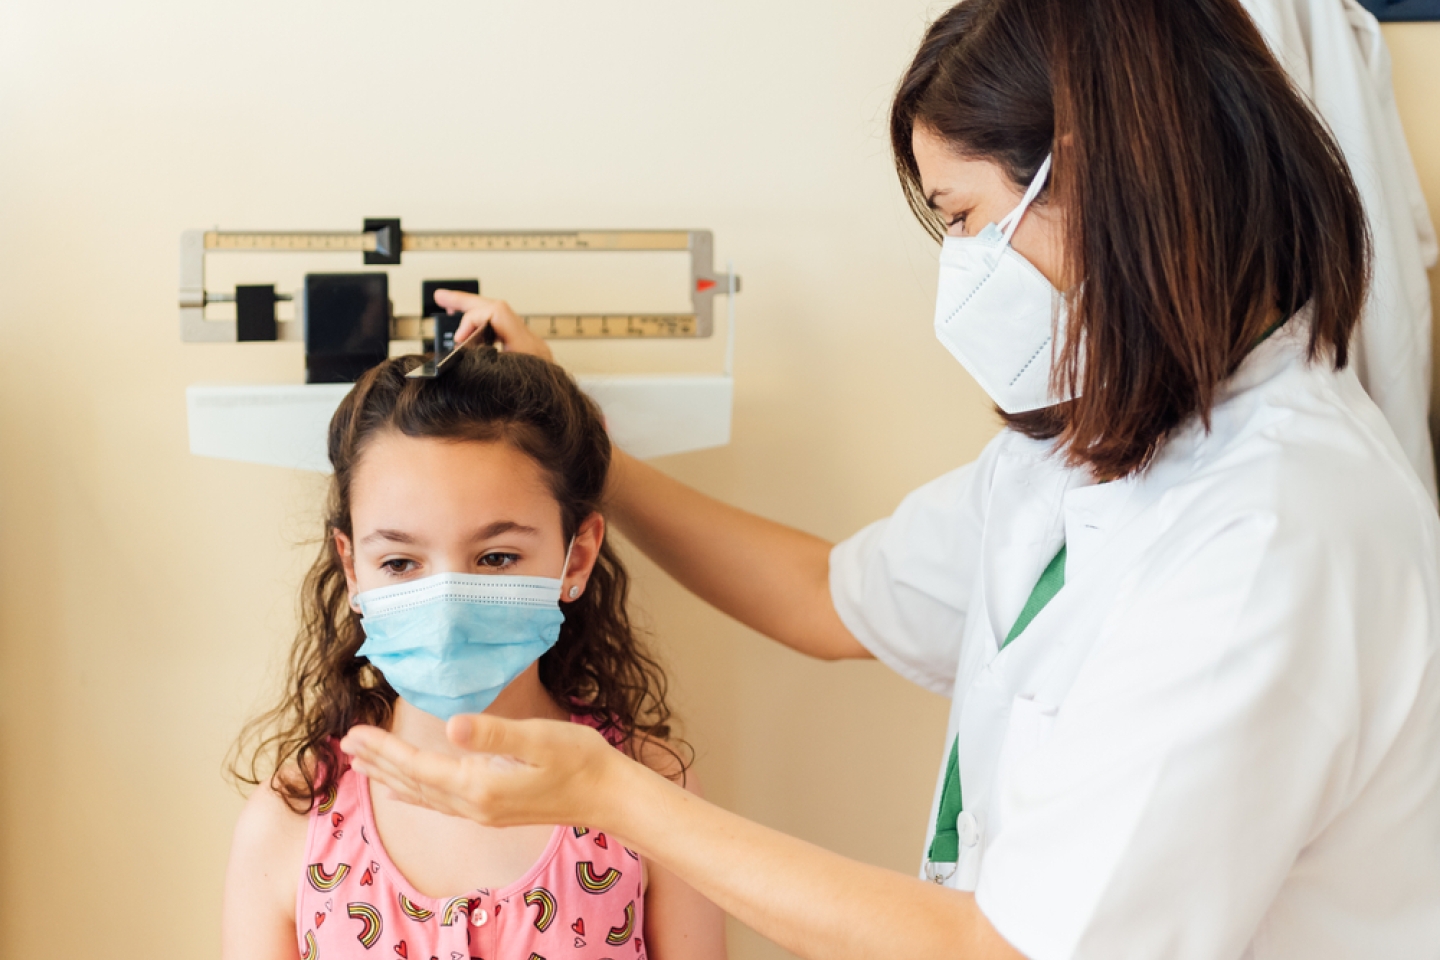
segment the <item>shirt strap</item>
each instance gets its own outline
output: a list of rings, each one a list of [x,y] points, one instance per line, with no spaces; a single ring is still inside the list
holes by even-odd
[[[1033,620],[1049,603],[1064,585],[1067,553],[1067,546],[1063,545],[1042,573],[1020,613],[1016,621],[1000,646],[1001,650],[1023,633]]]

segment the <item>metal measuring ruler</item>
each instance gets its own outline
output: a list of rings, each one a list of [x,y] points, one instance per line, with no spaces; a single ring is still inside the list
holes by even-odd
[[[308,232],[187,230],[181,236],[179,301],[182,340],[193,342],[236,342],[237,322],[205,318],[205,305],[235,301],[235,293],[205,290],[205,265],[207,255],[254,252],[279,253],[360,253],[365,264],[399,264],[404,253],[569,252],[689,252],[691,312],[685,313],[608,313],[524,315],[532,332],[548,339],[664,339],[709,337],[714,331],[714,295],[739,292],[739,277],[713,269],[713,236],[709,230],[475,231],[402,231],[399,220],[367,220],[361,232]],[[391,340],[425,339],[433,336],[433,321],[426,316],[392,316]],[[299,322],[279,322],[276,339],[301,340]],[[292,300],[294,295],[280,293],[276,300]]]

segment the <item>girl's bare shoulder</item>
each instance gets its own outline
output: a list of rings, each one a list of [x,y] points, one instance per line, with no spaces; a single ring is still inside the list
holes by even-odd
[[[296,810],[282,793],[284,779],[258,785],[245,803],[236,825],[226,875],[222,930],[223,956],[228,960],[264,956],[293,955],[296,895],[304,867],[308,837],[309,813]]]
[[[292,864],[296,867],[296,876],[302,867],[308,835],[309,811],[304,803],[287,794],[286,787],[303,785],[297,768],[287,767],[276,774],[270,781],[257,786],[246,801],[236,825],[233,850],[271,869]]]

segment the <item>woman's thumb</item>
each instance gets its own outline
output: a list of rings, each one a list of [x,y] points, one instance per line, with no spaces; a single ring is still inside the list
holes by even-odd
[[[447,725],[447,734],[452,743],[469,751],[488,754],[513,754],[517,745],[512,723],[498,718],[477,714],[461,714],[451,718]]]

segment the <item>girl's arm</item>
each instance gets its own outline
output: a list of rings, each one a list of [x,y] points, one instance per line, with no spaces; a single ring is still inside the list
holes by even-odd
[[[595,730],[553,721],[508,721],[486,716],[459,716],[449,722],[450,739],[473,753],[460,757],[419,751],[375,727],[354,727],[341,746],[362,771],[411,801],[495,827],[537,823],[585,823],[625,837],[637,850],[756,931],[806,960],[872,960],[883,957],[951,957],[957,960],[1025,960],[980,913],[973,896],[851,860],[751,822],[712,805],[609,747]]]
[[[653,860],[646,860],[647,884],[645,898],[645,938],[648,956],[653,960],[727,960],[724,912],[677,875]],[[648,744],[640,749],[640,759],[646,766],[673,781],[680,773],[678,760],[660,744]],[[693,771],[686,771],[682,780],[684,790],[697,797],[704,796]]]
[[[298,960],[295,914],[297,887],[302,871],[307,830],[307,816],[293,812],[268,785],[260,785],[247,801],[235,829],[225,886],[222,922],[222,960]]]
[[[607,515],[642,551],[691,592],[751,628],[805,654],[825,660],[870,658],[870,654],[851,634],[835,612],[829,590],[829,553],[832,545],[822,539],[735,508],[695,491],[616,449],[607,490]],[[465,315],[456,337],[458,342],[489,326],[506,349],[552,359],[549,348],[505,302],[456,291],[440,291],[434,296],[438,305]]]

